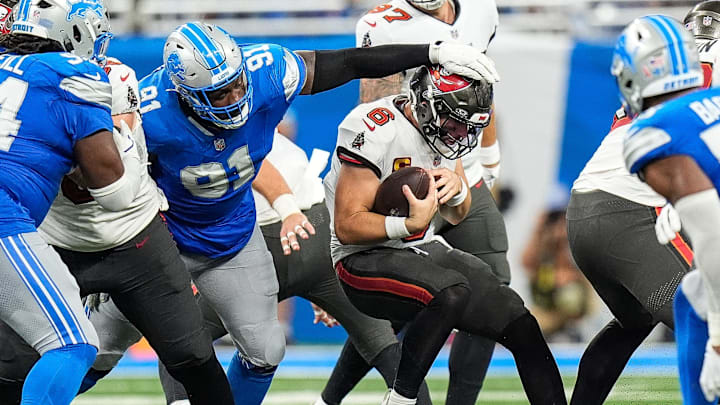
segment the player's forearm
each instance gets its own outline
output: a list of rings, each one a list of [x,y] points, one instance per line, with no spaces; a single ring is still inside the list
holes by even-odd
[[[453,225],[457,225],[464,220],[469,212],[471,204],[471,194],[468,192],[467,196],[464,201],[460,205],[453,207],[446,204],[440,205],[438,210],[440,215],[448,222]]]
[[[339,216],[336,214],[334,223],[336,235],[341,243],[346,244],[359,245],[380,243],[389,240],[385,228],[385,216],[371,212],[359,212],[354,214]]]
[[[379,79],[362,79],[360,83],[360,102],[365,103],[373,101],[389,95],[399,94],[402,91],[403,73],[398,73]]]
[[[280,195],[287,194],[293,194],[291,189],[275,166],[267,160],[265,160],[262,165],[255,179],[251,186],[272,204]]]
[[[332,89],[355,79],[366,78],[382,78],[411,68],[430,64],[429,45],[384,45],[368,48],[350,48],[338,50],[303,52],[297,52],[306,62],[308,77],[301,94],[313,94]]]
[[[496,143],[497,139],[496,128],[496,114],[494,113],[492,114],[489,125],[483,130],[483,134],[480,146],[483,147],[487,147],[492,145]],[[494,103],[492,107],[493,113],[495,109]]]
[[[676,201],[674,205],[680,217],[683,227],[692,240],[696,265],[702,274],[708,294],[708,323],[710,335],[710,340],[713,346],[720,346],[720,235],[717,230],[720,229],[720,200],[715,189],[711,188],[703,191],[684,196]]]

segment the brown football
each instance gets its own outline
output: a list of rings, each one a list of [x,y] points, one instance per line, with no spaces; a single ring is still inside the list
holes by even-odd
[[[372,211],[387,216],[409,216],[409,204],[402,190],[402,185],[408,185],[418,199],[426,198],[429,188],[430,181],[428,173],[423,168],[410,166],[401,169],[394,172],[381,183],[376,194]]]

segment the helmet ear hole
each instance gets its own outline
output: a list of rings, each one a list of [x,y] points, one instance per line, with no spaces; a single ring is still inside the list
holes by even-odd
[[[82,39],[82,35],[81,35],[79,27],[77,25],[73,25],[73,38],[74,38],[76,42],[80,42]]]
[[[632,80],[628,80],[625,84],[624,88],[630,89],[632,88],[633,82]]]

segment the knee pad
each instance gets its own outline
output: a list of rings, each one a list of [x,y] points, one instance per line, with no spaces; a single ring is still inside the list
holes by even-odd
[[[68,356],[73,360],[87,369],[90,369],[96,357],[97,352],[97,348],[89,344],[73,344],[75,345],[70,345],[46,352],[44,355],[47,355],[51,353],[62,354],[60,355]]]
[[[240,334],[234,336],[235,344],[243,359],[257,367],[274,367],[278,365],[284,357],[286,340],[282,327],[277,319],[251,325],[247,325],[240,329]]]

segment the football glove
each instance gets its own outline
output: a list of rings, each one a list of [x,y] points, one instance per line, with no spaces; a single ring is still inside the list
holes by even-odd
[[[706,399],[711,402],[717,400],[717,397],[720,396],[720,355],[715,350],[712,345],[708,341],[706,348],[703,365],[700,376],[700,385]]]
[[[459,43],[443,41],[438,41],[429,46],[429,59],[431,63],[441,65],[452,73],[467,77],[475,80],[484,79],[492,84],[500,81],[500,77],[496,69],[493,61],[480,50],[471,46]]]
[[[667,203],[661,210],[657,218],[655,225],[655,231],[658,242],[663,245],[668,243],[676,237],[676,233],[681,230],[681,223],[680,218],[677,212],[671,204]]]

